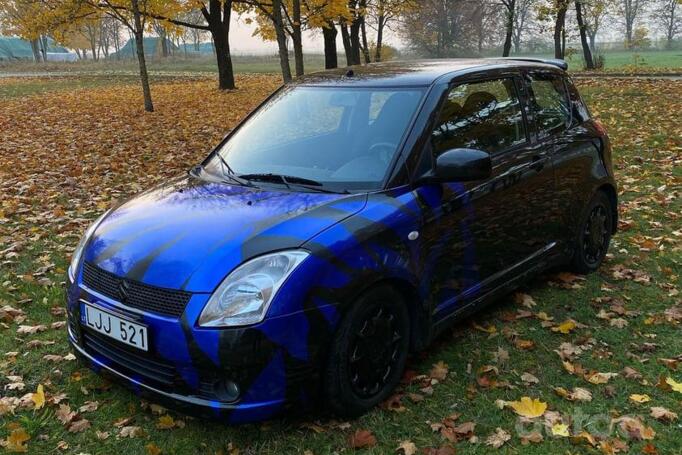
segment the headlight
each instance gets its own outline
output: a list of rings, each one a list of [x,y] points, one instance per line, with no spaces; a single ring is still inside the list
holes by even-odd
[[[75,281],[76,272],[80,263],[83,250],[89,239],[97,227],[110,211],[110,210],[100,216],[95,222],[90,225],[80,240],[72,256],[72,259],[69,268],[68,273],[71,281]]]
[[[304,259],[310,254],[300,250],[293,250],[270,254],[255,258],[241,265],[227,276],[210,298],[199,318],[199,325],[205,327],[217,327],[240,326],[258,323],[263,320],[268,309],[278,290],[287,278]]]

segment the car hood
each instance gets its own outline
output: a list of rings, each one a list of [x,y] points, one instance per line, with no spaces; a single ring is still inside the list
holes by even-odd
[[[116,275],[155,286],[198,292],[212,292],[230,271],[246,260],[271,251],[298,248],[315,235],[361,210],[366,203],[367,195],[348,195],[306,192],[275,191],[206,181],[190,176],[177,179],[133,198],[112,210],[97,227],[84,250],[84,260]]]

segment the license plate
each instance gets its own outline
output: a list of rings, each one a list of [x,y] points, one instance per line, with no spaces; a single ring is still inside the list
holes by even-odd
[[[87,304],[83,304],[83,310],[84,322],[86,326],[102,334],[126,344],[142,350],[147,351],[148,349],[147,328],[144,326],[119,317],[113,314]]]

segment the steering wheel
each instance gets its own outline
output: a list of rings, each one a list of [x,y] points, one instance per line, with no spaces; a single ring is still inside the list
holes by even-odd
[[[369,151],[371,155],[376,154],[379,158],[384,164],[389,164],[394,154],[397,149],[397,144],[390,142],[379,142],[370,146]]]

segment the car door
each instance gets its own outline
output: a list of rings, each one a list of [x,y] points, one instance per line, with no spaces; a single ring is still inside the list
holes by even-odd
[[[493,169],[492,178],[482,181],[421,185],[417,190],[418,197],[423,201],[424,220],[422,229],[424,244],[429,257],[432,299],[436,302],[435,320],[446,318],[480,296],[495,288],[515,273],[545,246],[546,239],[536,237],[539,226],[536,211],[541,199],[538,195],[545,190],[551,191],[554,181],[548,154],[532,144],[527,122],[520,73],[506,72],[495,77],[473,77],[452,86],[445,97],[432,129],[431,139],[426,152],[433,162],[440,153],[456,148],[467,148],[483,150],[491,154]]]
[[[547,234],[556,242],[569,238],[570,222],[569,208],[575,206],[573,199],[580,192],[575,190],[583,184],[582,177],[589,174],[589,168],[592,164],[590,159],[585,159],[593,154],[595,147],[589,134],[579,134],[572,124],[571,104],[570,104],[563,75],[551,70],[536,70],[526,72],[525,80],[528,87],[531,116],[533,120],[536,146],[549,153],[556,181],[553,194],[545,199],[539,212]]]

